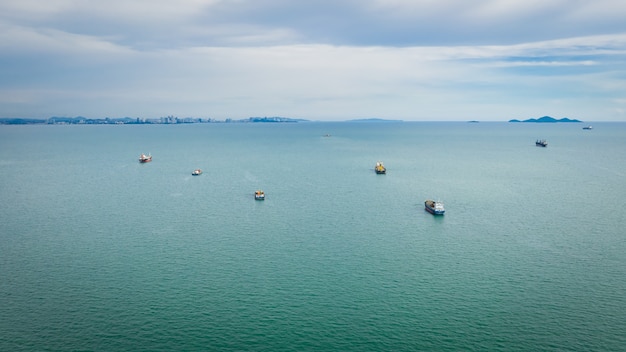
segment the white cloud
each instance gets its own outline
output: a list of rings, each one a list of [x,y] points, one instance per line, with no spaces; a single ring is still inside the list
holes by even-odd
[[[296,2],[284,0],[180,0],[93,1],[76,0],[23,1],[0,1],[0,22],[37,28],[53,29],[70,33],[114,38],[118,43],[139,48],[162,48],[211,45],[276,45],[297,43],[343,45],[386,46],[508,44],[572,37],[626,32],[626,7],[615,0],[601,0],[590,2],[567,0],[479,0],[473,1],[451,0],[393,0]]]
[[[68,57],[75,55],[103,54],[116,55],[121,55],[130,52],[128,48],[116,44],[106,38],[65,32],[53,29],[36,29],[28,27],[24,27],[0,25],[0,47],[7,51],[16,52],[24,52],[37,53],[49,55],[62,54]]]
[[[135,0],[131,1],[117,0],[109,0],[105,2],[96,0],[22,0],[18,1],[0,1],[0,9],[5,17],[21,20],[39,20],[69,13],[110,18],[123,17],[127,20],[133,19],[138,21],[149,20],[163,21],[192,15],[205,8],[222,2],[222,0],[179,0],[175,1],[161,0]]]
[[[411,119],[463,118],[500,119],[507,109],[530,111],[529,106],[563,111],[562,116],[614,108],[626,89],[623,82],[626,53],[626,27],[616,20],[624,10],[614,9],[618,2],[603,0],[589,4],[576,1],[418,1],[398,0],[297,3],[275,0],[256,1],[116,1],[111,2],[52,0],[38,7],[33,0],[0,3],[0,72],[2,76],[0,114],[67,114],[101,116],[158,116],[169,113],[184,116],[241,117],[265,114],[312,118],[325,118],[374,116]],[[581,26],[562,26],[580,20]]]

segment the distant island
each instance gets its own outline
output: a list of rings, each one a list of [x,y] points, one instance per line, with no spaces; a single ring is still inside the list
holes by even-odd
[[[566,122],[564,123],[573,122],[582,122],[582,121],[574,119],[564,118],[560,119],[556,119],[549,116],[544,116],[540,118],[533,118],[525,120],[520,120],[522,121],[515,119],[510,120],[507,122],[515,122],[534,123],[555,123]]]
[[[88,118],[80,116],[76,117],[51,117],[47,119],[21,118],[0,118],[0,125],[19,125],[42,124],[52,125],[85,124],[179,124],[202,123],[280,123],[303,122],[308,120],[283,117],[250,117],[246,119],[232,119],[218,120],[210,118],[192,118],[190,117],[182,118],[171,116],[156,118],[133,118],[129,117],[119,118]]]
[[[366,118],[362,119],[354,119],[346,121],[347,122],[403,122],[403,120],[381,119],[383,118]]]

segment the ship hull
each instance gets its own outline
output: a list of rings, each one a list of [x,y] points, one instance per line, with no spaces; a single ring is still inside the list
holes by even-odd
[[[434,215],[444,215],[445,211],[439,211],[429,208],[431,207],[426,206],[425,209],[425,210]]]

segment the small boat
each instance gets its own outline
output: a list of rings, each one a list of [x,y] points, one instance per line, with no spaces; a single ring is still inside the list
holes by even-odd
[[[255,200],[263,200],[265,199],[265,195],[264,191],[260,190],[256,190],[258,191],[255,191],[255,196],[254,194]]]
[[[380,162],[377,162],[374,169],[377,175],[378,174],[386,174],[386,169],[382,162],[378,161]]]
[[[590,130],[594,128],[590,125],[588,126],[583,127],[584,130]]]
[[[197,176],[202,174],[202,170],[201,169],[197,169],[193,171],[192,174],[193,176]]]
[[[146,163],[152,161],[152,156],[150,154],[146,155],[142,153],[139,158],[139,162],[142,163]]]
[[[540,140],[536,140],[536,146],[543,147],[547,147],[548,144],[546,140],[544,139]]]
[[[424,202],[425,206],[425,210],[434,215],[442,215],[445,213],[444,204],[441,202],[431,200],[427,200]]]

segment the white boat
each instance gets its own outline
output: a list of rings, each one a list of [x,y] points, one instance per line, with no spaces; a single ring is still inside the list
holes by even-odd
[[[254,194],[255,200],[263,200],[265,199],[265,195],[264,191],[260,190],[256,190],[258,191],[255,191],[255,196]]]
[[[149,153],[148,155],[142,153],[139,158],[139,162],[142,163],[146,163],[152,161],[152,157]]]

